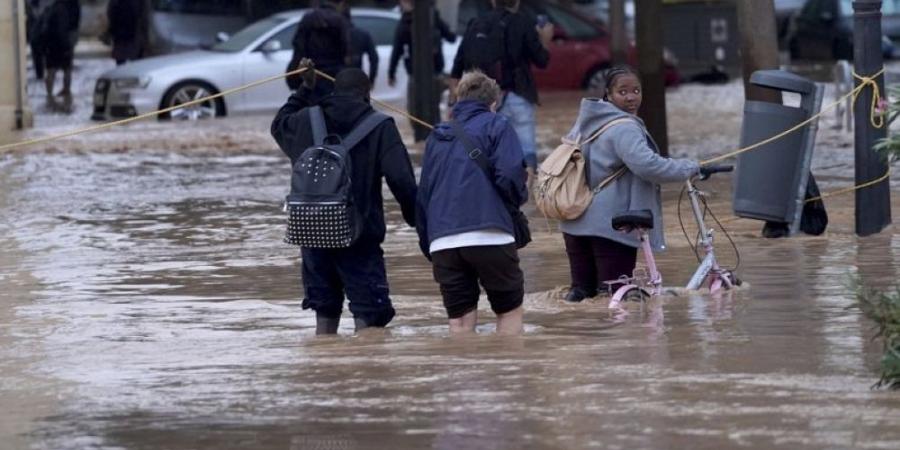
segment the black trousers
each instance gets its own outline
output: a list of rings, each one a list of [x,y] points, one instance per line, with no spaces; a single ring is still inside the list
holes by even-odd
[[[603,282],[619,279],[622,275],[631,276],[636,264],[637,249],[605,238],[592,236],[576,236],[563,233],[567,253],[570,265],[570,270],[572,281],[571,285],[573,289],[580,289],[586,296],[591,296],[608,291],[608,286]]]
[[[349,308],[354,317],[362,320],[370,327],[384,327],[391,321],[395,314],[389,294],[383,252],[379,244],[359,242],[348,248],[342,249],[302,249],[302,279],[305,295],[302,305],[303,309],[313,309],[320,315],[331,318],[340,318],[342,311],[345,294],[349,301]]]
[[[524,277],[519,265],[519,258],[515,244],[504,245],[463,247],[438,251],[431,254],[434,278],[439,284],[445,308],[450,319],[459,318],[476,309],[480,293],[479,283],[485,290],[492,309],[497,315],[507,313],[521,306],[524,298]]]

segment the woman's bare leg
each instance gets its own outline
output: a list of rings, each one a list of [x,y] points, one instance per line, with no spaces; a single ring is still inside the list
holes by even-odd
[[[450,335],[461,335],[474,333],[477,322],[477,309],[473,309],[473,310],[458,318],[453,318],[449,319]]]
[[[498,335],[518,335],[523,333],[523,324],[524,308],[521,306],[513,310],[503,314],[498,314],[496,331]]]

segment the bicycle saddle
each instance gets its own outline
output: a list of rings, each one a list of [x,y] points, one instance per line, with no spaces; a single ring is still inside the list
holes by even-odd
[[[643,209],[645,210],[639,210],[627,211],[614,216],[612,219],[612,228],[618,231],[630,231],[636,229],[644,229],[648,230],[653,228],[653,215],[651,210]]]

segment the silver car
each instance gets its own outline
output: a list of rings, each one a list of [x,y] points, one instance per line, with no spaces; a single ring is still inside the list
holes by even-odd
[[[131,117],[187,102],[263,79],[284,73],[292,55],[292,39],[305,9],[276,14],[252,24],[208,50],[199,50],[150,58],[126,64],[104,73],[98,80],[95,87],[93,120],[103,120]],[[211,101],[173,111],[160,118],[185,119],[193,120],[234,114],[276,111],[287,99],[289,91],[283,79],[262,85]],[[397,72],[397,84],[392,87],[388,85],[387,73],[394,33],[400,18],[399,12],[360,8],[352,11],[354,24],[370,33],[375,42],[380,61],[373,98],[384,101],[400,101],[406,97],[407,75],[401,66]],[[444,42],[443,50],[446,61],[452,61],[458,45]],[[364,67],[369,63],[364,57]]]

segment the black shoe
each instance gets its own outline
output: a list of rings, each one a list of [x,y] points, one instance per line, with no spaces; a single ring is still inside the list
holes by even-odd
[[[586,298],[592,297],[597,294],[595,292],[594,295],[590,295],[581,289],[579,288],[571,288],[565,299],[566,302],[574,303],[578,303],[582,302]]]

